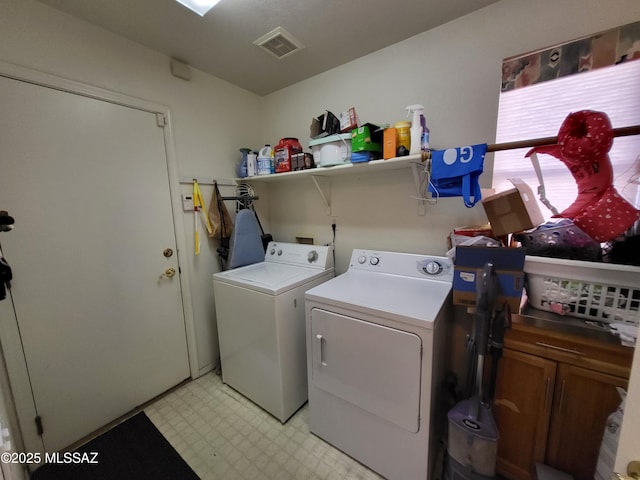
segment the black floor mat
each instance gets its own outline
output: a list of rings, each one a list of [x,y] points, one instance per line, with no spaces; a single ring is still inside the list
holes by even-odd
[[[132,417],[72,452],[59,453],[59,462],[44,464],[31,475],[32,480],[198,480],[200,479],[152,423],[143,411]],[[67,460],[83,460],[78,463],[63,463]],[[96,451],[95,463],[88,463],[94,456]]]

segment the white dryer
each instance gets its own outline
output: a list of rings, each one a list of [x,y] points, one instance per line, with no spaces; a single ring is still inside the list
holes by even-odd
[[[304,295],[305,291],[334,277],[332,247],[274,242],[270,242],[262,262],[214,274],[213,283],[221,361],[222,380],[284,423],[298,409],[307,401],[307,389],[304,308]]]
[[[449,258],[354,249],[347,272],[308,291],[305,296],[309,398],[310,430],[317,435],[386,478],[406,480],[431,478],[437,446],[446,418],[446,407],[437,405],[437,395],[445,370],[445,346],[450,312],[453,265]]]

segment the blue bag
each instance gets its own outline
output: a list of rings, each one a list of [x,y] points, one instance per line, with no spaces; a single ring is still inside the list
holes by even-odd
[[[484,160],[488,144],[475,145],[453,148],[445,150],[437,150],[431,151],[431,179],[427,190],[437,197],[445,197],[462,196],[467,207],[472,208],[481,198],[481,192],[478,180],[483,171]]]

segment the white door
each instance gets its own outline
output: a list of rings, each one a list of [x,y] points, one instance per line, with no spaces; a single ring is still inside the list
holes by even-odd
[[[164,134],[155,114],[71,93],[0,77],[0,209],[9,211],[16,220],[14,231],[0,234],[1,249],[13,269],[14,279],[11,294],[37,413],[43,425],[42,446],[30,444],[26,433],[27,452],[43,448],[48,452],[63,448],[189,377],[189,369],[180,279],[160,276],[167,268],[178,270]],[[2,306],[0,321],[7,322],[6,305]],[[22,429],[36,428],[21,417]],[[162,255],[167,247],[175,253],[171,256]]]

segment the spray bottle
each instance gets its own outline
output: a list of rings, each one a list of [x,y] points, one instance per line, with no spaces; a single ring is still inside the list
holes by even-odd
[[[405,107],[408,111],[407,116],[412,115],[412,122],[410,131],[411,141],[409,154],[412,155],[421,153],[422,149],[423,135],[426,129],[426,124],[424,114],[424,107],[419,104],[416,104]],[[427,144],[428,142],[428,136],[427,138]]]

